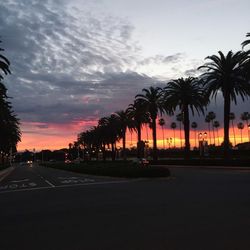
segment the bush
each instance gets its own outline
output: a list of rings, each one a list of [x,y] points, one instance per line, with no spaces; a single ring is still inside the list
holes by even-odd
[[[76,164],[78,163],[71,163],[67,164],[63,163],[48,163],[44,166],[48,167],[65,170],[75,172],[86,174],[102,176],[118,177],[133,178],[147,177],[151,178],[156,177],[166,177],[170,176],[170,172],[168,168],[157,166],[142,166],[137,163],[120,161],[121,162],[95,162],[89,161],[91,162]]]

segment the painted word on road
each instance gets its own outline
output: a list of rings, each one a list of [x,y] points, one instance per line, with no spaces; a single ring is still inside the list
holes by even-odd
[[[20,189],[33,188],[37,186],[37,184],[36,183],[31,181],[28,179],[25,179],[21,180],[14,180],[9,183],[5,185],[0,186],[0,191],[13,190]]]

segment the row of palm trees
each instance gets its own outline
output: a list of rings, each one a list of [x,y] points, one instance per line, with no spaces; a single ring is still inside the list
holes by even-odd
[[[154,87],[144,88],[141,94],[136,95],[133,103],[129,105],[125,111],[120,111],[106,117],[100,119],[97,126],[91,129],[81,133],[78,137],[78,143],[90,147],[102,148],[105,152],[105,146],[110,144],[114,153],[115,143],[121,139],[123,142],[123,154],[126,159],[125,153],[126,149],[125,135],[127,129],[136,131],[138,139],[137,147],[138,153],[138,157],[141,157],[142,144],[141,135],[141,130],[143,125],[148,124],[152,130],[153,146],[153,159],[157,161],[157,145],[156,128],[157,118],[163,114],[172,115],[178,110],[180,113],[177,118],[184,127],[185,144],[184,149],[186,159],[190,158],[190,112],[193,116],[195,113],[204,115],[206,109],[212,98],[216,98],[220,92],[224,101],[224,157],[228,159],[230,146],[229,135],[229,131],[231,107],[232,102],[237,103],[237,97],[240,96],[243,101],[250,96],[250,50],[242,50],[235,53],[229,51],[225,56],[220,50],[218,55],[213,55],[206,58],[207,62],[198,68],[202,73],[198,78],[192,77],[175,79],[167,83],[164,88]],[[215,119],[213,112],[209,113],[206,121],[209,123]],[[242,43],[243,48],[250,43],[249,39]],[[250,33],[246,35],[249,37]]]
[[[9,154],[10,151],[15,151],[17,143],[21,140],[21,133],[19,125],[19,120],[14,113],[11,104],[8,100],[7,91],[7,89],[3,83],[4,75],[10,74],[11,73],[9,68],[10,64],[9,60],[3,55],[2,55],[1,51],[4,51],[4,49],[0,48],[0,163],[3,156],[4,155]]]

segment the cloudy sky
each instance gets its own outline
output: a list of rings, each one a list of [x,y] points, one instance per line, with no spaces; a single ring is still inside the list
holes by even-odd
[[[220,49],[224,52],[239,50],[247,32],[250,32],[249,0],[175,0],[125,0],[42,0],[6,0],[0,2],[0,34],[5,50],[4,55],[10,59],[12,74],[5,79],[14,108],[22,124],[23,138],[18,149],[47,148],[55,148],[64,147],[76,139],[77,133],[96,124],[96,120],[113,112],[127,107],[141,90],[150,86],[163,86],[168,80],[198,74],[197,67],[203,64],[206,56],[216,54]],[[218,119],[222,122],[221,116],[222,112],[220,98],[208,108],[216,111]],[[243,104],[233,108],[239,117],[239,112],[249,111],[249,101]],[[167,125],[175,119],[168,117]]]

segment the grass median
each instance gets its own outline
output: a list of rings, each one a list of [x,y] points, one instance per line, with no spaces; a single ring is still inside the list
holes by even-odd
[[[54,168],[64,170],[80,173],[92,175],[103,176],[117,177],[132,178],[136,178],[145,177],[149,178],[166,177],[170,176],[170,172],[168,168],[157,166],[144,166],[130,161],[112,162],[99,162],[89,161],[91,162],[77,163],[50,163],[42,164],[46,167]]]

